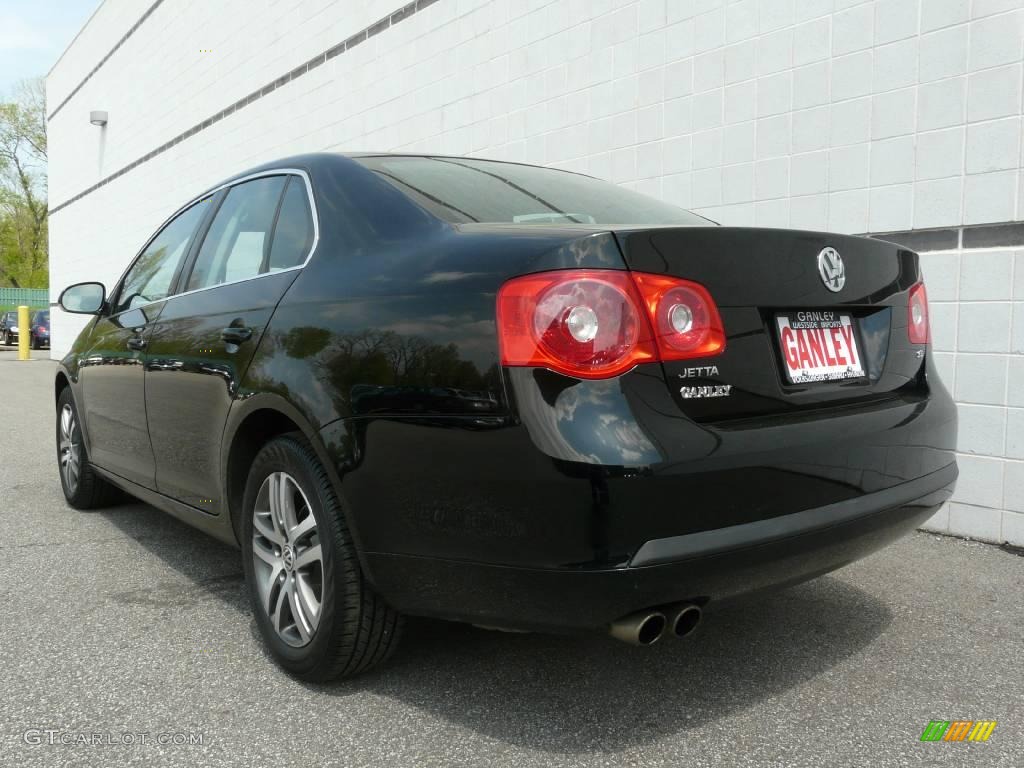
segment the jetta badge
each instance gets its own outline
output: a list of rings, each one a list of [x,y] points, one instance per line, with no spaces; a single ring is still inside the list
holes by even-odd
[[[833,247],[827,247],[819,253],[817,258],[819,273],[826,288],[833,292],[840,292],[845,284],[845,267],[841,256]]]

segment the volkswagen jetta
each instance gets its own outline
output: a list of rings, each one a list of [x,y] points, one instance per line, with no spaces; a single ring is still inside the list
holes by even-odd
[[[56,439],[61,482],[69,505],[83,509],[107,503],[119,488],[239,548],[260,633],[278,661],[297,676],[320,680],[359,672],[385,659],[397,643],[404,614],[436,617],[504,629],[546,631],[601,630],[638,645],[691,632],[708,602],[814,578],[874,551],[923,522],[950,496],[955,480],[956,411],[931,357],[926,293],[916,253],[880,240],[814,232],[722,227],[681,209],[583,175],[519,164],[451,157],[322,154],[295,157],[246,172],[196,196],[157,230],[111,289],[87,282],[63,290],[61,308],[92,316],[56,373]]]

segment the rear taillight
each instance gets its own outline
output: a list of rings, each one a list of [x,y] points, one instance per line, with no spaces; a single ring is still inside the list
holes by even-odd
[[[619,375],[641,362],[657,360],[657,350],[636,289],[627,272],[598,270],[572,270],[540,273],[514,279],[504,284],[498,293],[497,316],[503,365],[545,367],[567,375],[582,378],[603,378]]]
[[[644,299],[647,311],[653,325],[661,359],[665,361],[705,357],[721,353],[725,347],[725,336],[724,329],[717,307],[707,290],[700,284],[666,276],[641,273],[631,273]]]
[[[569,376],[591,379],[606,378],[622,374],[640,363],[708,356],[721,352],[725,345],[724,330],[715,304],[705,289],[696,283],[664,276],[611,270],[566,270],[527,275],[506,282],[498,292],[497,315],[502,365],[544,367]]]
[[[929,342],[930,338],[927,294],[924,282],[914,284],[909,293],[908,312],[908,330],[910,342],[916,344],[925,344]]]

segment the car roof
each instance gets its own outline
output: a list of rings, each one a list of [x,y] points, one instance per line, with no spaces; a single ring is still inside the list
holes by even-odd
[[[452,155],[441,153],[389,152],[378,152],[363,151],[359,152],[342,152],[337,154],[350,159],[387,157],[400,158],[418,158],[448,160],[464,160],[482,162],[497,163],[506,165],[523,166],[563,172],[574,175],[595,178],[587,174],[553,166],[546,166],[534,163],[482,157],[459,155]]]
[[[355,161],[366,158],[417,158],[451,160],[483,161],[508,165],[532,167],[558,171],[579,176],[589,176],[575,171],[528,163],[488,158],[451,155],[440,153],[383,152],[360,151],[351,152],[320,152],[284,157],[258,165],[232,175],[206,190],[204,194],[193,199],[200,199],[211,191],[249,176],[279,169],[284,170],[292,168],[312,171],[329,165]]]
[[[357,162],[359,159],[385,157],[484,161],[509,165],[542,168],[573,175],[595,178],[575,171],[520,162],[434,153],[382,152],[358,151],[360,152],[316,152],[284,157],[255,166],[234,174],[205,189],[202,193],[191,198],[174,212],[164,223],[175,217],[183,210],[198,201],[207,197],[215,191],[251,176],[279,171],[284,172],[295,169],[314,175],[334,165],[350,163],[357,165],[366,173],[374,172]]]

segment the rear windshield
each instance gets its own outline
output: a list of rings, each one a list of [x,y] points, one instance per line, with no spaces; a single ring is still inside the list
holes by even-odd
[[[473,222],[529,224],[637,225],[707,225],[711,222],[695,214],[652,198],[591,177],[548,168],[476,159],[388,156],[355,158],[362,164],[380,175],[438,217],[453,223]]]

